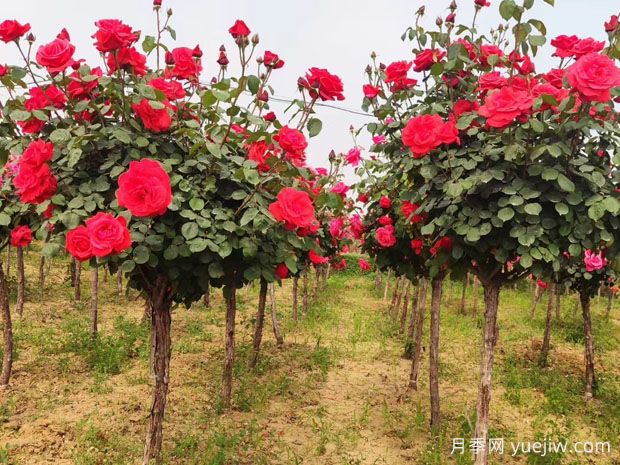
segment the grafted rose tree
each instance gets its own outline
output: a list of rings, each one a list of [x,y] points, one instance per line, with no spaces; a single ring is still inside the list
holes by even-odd
[[[449,17],[437,19],[438,30],[426,31],[421,25],[425,8],[418,10],[416,22],[402,37],[413,42],[414,58],[386,66],[375,64],[368,68],[369,80],[364,106],[373,110],[382,123],[369,125],[373,134],[386,137],[384,153],[415,189],[412,199],[428,217],[420,231],[424,235],[447,236],[453,238],[452,259],[460,268],[471,267],[484,287],[485,310],[478,405],[475,437],[487,443],[494,350],[498,335],[497,314],[500,289],[505,283],[530,273],[545,277],[563,267],[563,252],[582,257],[585,251],[611,247],[617,234],[619,205],[612,175],[618,146],[617,114],[612,101],[620,85],[618,29],[609,32],[609,42],[563,36],[552,41],[560,60],[557,68],[537,72],[532,60],[546,41],[546,28],[541,21],[527,16],[535,1],[526,0],[518,6],[513,0],[503,0],[499,6],[501,18],[510,23],[482,37],[473,26],[456,24],[456,4],[451,3]],[[476,465],[489,463],[485,452],[476,455]],[[423,74],[414,79],[410,71],[412,67]],[[485,5],[476,2],[476,17]]]
[[[171,309],[178,304],[192,305],[210,286],[223,287],[227,307],[225,363],[222,402],[231,402],[236,290],[254,279],[275,280],[280,263],[295,272],[299,258],[315,247],[315,240],[304,233],[315,226],[314,205],[298,180],[310,177],[304,166],[306,139],[302,131],[308,124],[310,134],[317,134],[321,121],[311,117],[316,100],[342,98],[341,80],[325,70],[312,68],[300,84],[303,95],[289,128],[269,110],[269,75],[285,63],[272,51],[258,57],[255,75],[251,70],[258,55],[258,39],[241,20],[229,29],[239,53],[242,73],[237,77],[228,76],[226,50],[220,50],[217,75],[209,84],[202,83],[202,52],[198,46],[169,48],[161,39],[167,34],[176,37],[169,23],[171,11],[162,19],[161,2],[153,2],[158,24],[155,35],[143,37],[139,52],[140,33],[118,20],[98,20],[93,38],[103,63],[90,65],[81,60],[65,28],[51,42],[38,46],[13,22],[12,34],[0,37],[20,50],[25,62],[11,67],[1,78],[10,96],[3,104],[1,154],[15,160],[15,169],[5,170],[0,218],[4,228],[21,224],[16,213],[46,213],[47,221],[29,225],[36,230],[54,230],[43,251],[51,255],[65,248],[76,260],[108,265],[113,272],[119,269],[127,276],[129,285],[145,294],[152,319],[152,353],[153,391],[143,463],[161,462],[164,417],[170,373],[171,339]]]

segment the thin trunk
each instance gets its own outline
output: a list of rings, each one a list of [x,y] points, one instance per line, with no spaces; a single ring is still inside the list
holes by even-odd
[[[445,303],[450,304],[453,298],[454,282],[452,279],[452,276],[450,276],[450,278],[448,282],[448,287],[447,302]]]
[[[556,287],[555,309],[555,314],[556,320],[560,321],[561,315],[561,302],[562,286],[559,284],[557,284]]]
[[[275,291],[275,287],[274,283],[270,283],[270,294],[271,314],[272,326],[277,345],[277,347],[281,349],[284,344],[284,339],[282,335],[277,317],[276,298]]]
[[[585,341],[585,376],[586,380],[585,391],[585,396],[586,400],[591,400],[593,396],[596,379],[595,378],[594,353],[594,346],[591,315],[590,306],[590,298],[586,292],[580,292],[580,300],[582,309]]]
[[[203,302],[206,309],[209,309],[210,307],[210,285],[207,285],[205,292],[203,296]]]
[[[75,267],[74,280],[73,284],[74,288],[74,299],[76,302],[81,300],[81,278],[82,264],[80,261],[74,260]]]
[[[327,282],[328,278],[329,279],[331,267],[331,263],[328,263],[325,275],[325,281]]]
[[[440,405],[439,382],[439,348],[440,326],[440,314],[443,279],[443,275],[438,275],[432,281],[431,313],[430,324],[429,376],[429,382],[431,406],[431,418],[430,423],[432,435],[438,434],[440,429]]]
[[[107,264],[103,266],[103,282],[107,284],[109,272],[109,268],[108,268]]]
[[[467,285],[469,280],[467,274],[463,279],[462,293],[461,296],[459,311],[460,314],[465,314],[466,297]]]
[[[556,295],[556,283],[550,283],[549,288],[549,295],[547,305],[547,309],[545,327],[543,342],[539,359],[539,367],[547,367],[549,348],[550,348],[551,326],[554,304],[554,298]]]
[[[222,392],[221,396],[222,402],[224,408],[229,408],[231,404],[232,390],[232,381],[235,352],[235,329],[236,307],[236,290],[233,285],[228,288],[225,288],[226,312],[225,354],[223,377]]]
[[[379,270],[378,269],[375,271],[375,275],[374,284],[376,290],[379,291],[381,286],[381,274]]]
[[[117,276],[117,298],[121,298],[123,294],[123,275],[119,267],[116,274]]]
[[[2,267],[2,263],[0,261],[0,311],[2,311],[3,327],[3,352],[2,371],[0,377],[0,389],[8,387],[12,370],[13,354],[13,340],[12,323],[10,310],[7,280]]]
[[[11,258],[11,251],[12,245],[11,247],[10,241],[7,245],[6,267],[6,279],[10,276]]]
[[[98,265],[94,264],[91,269],[91,296],[90,300],[91,312],[91,335],[92,339],[96,339],[98,331],[98,285],[99,287]]]
[[[473,314],[476,315],[478,314],[478,303],[479,285],[479,281],[476,276],[473,276]]]
[[[309,306],[308,291],[309,293],[308,284],[308,270],[306,270],[303,274],[302,297],[302,303],[303,307],[302,310],[304,315],[307,316],[309,310]]]
[[[172,298],[170,294],[168,280],[161,275],[155,282],[149,294],[147,304],[151,309],[151,320],[152,326],[151,330],[152,352],[151,362],[152,390],[152,401],[150,411],[148,432],[146,437],[143,461],[143,465],[149,465],[154,458],[157,464],[161,463],[161,450],[163,438],[163,423],[170,377],[171,339],[171,308]]]
[[[399,298],[401,290],[402,282],[402,277],[401,279],[400,277],[396,279],[396,285],[395,285],[389,309],[389,312],[392,316],[394,313],[394,309],[396,308],[397,310],[397,303],[400,299]]]
[[[530,317],[532,320],[535,316],[535,311],[540,300],[544,292],[543,288],[539,286],[536,286],[532,303],[530,311]]]
[[[424,324],[427,289],[427,280],[423,278],[422,280],[415,326],[415,334],[414,349],[412,361],[412,366],[410,374],[409,387],[414,390],[417,390],[418,384],[418,377],[421,358],[421,350]]]
[[[261,279],[260,285],[259,298],[256,321],[255,324],[255,330],[253,340],[253,352],[250,360],[249,367],[253,369],[256,365],[258,360],[260,349],[263,333],[264,322],[266,301],[268,286],[267,280]]]
[[[46,267],[45,268],[46,261],[45,263],[45,258],[42,254],[39,261],[38,280],[38,284],[41,297],[43,296],[45,287]]]
[[[388,270],[388,272],[385,281],[384,293],[383,297],[383,301],[386,301],[389,289],[389,284],[390,280],[391,270]]]
[[[316,266],[315,269],[315,277],[312,288],[312,299],[315,301],[318,295],[318,291],[320,276],[321,271],[320,266]]]
[[[25,300],[25,277],[23,247],[16,247],[17,259],[17,291],[16,310],[19,316],[22,317]]]
[[[611,289],[608,289],[608,297],[605,315],[605,319],[609,319],[613,305],[614,294]]]
[[[403,334],[405,330],[407,316],[408,312],[409,300],[410,296],[411,284],[407,279],[405,282],[406,290],[404,295],[402,309],[400,317],[400,325],[399,334]]]
[[[500,286],[499,282],[491,281],[484,283],[484,294],[485,306],[483,336],[483,344],[481,352],[480,379],[477,407],[477,418],[474,436],[476,438],[484,444],[488,444],[488,429],[491,395],[492,375],[494,359],[494,352],[498,337],[498,331],[497,320]],[[475,465],[488,465],[488,460],[487,449],[475,455]]]
[[[293,320],[296,324],[298,321],[298,284],[299,278],[298,276],[294,276],[292,282],[292,306]]]
[[[413,340],[416,322],[418,306],[422,285],[420,280],[418,283],[414,291],[412,303],[411,308],[411,313],[407,336],[410,341]]]

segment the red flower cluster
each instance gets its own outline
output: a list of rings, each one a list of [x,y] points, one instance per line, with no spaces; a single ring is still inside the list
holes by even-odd
[[[167,101],[163,103],[164,107],[162,108],[155,108],[152,106],[161,102],[152,102],[145,98],[141,100],[139,104],[133,104],[132,108],[141,120],[144,126],[149,130],[155,132],[164,132],[170,129],[172,122],[171,116],[168,110],[169,104]]]
[[[440,116],[435,114],[431,115],[427,114],[411,118],[402,132],[402,140],[405,146],[409,148],[413,154],[414,158],[420,158],[428,154],[429,152],[443,144],[461,143],[458,136],[458,131],[453,121],[444,122]]]
[[[52,159],[54,147],[52,143],[47,143],[40,139],[30,143],[22,155],[18,163],[18,173],[12,181],[20,198],[23,203],[34,204],[39,204],[51,198],[56,191],[57,185],[57,181],[51,171],[47,162]]]
[[[264,141],[260,141],[249,144],[247,147],[248,159],[256,162],[258,166],[258,170],[262,172],[266,172],[270,170],[270,166],[267,162],[271,157],[275,156],[274,150],[274,146]]]
[[[412,62],[404,61],[397,61],[387,66],[385,70],[385,82],[390,85],[390,90],[393,92],[409,89],[417,84],[416,80],[407,77],[407,73],[411,68],[413,64]]]
[[[488,126],[496,128],[504,128],[510,125],[516,119],[526,115],[532,110],[533,98],[528,91],[518,89],[513,86],[506,86],[489,94],[478,111],[480,115],[486,117]]]
[[[423,240],[421,239],[415,239],[411,241],[411,247],[415,254],[417,255],[421,255],[423,247]]]
[[[453,245],[453,239],[447,236],[444,236],[437,241],[430,249],[431,256],[435,256],[442,250],[447,252],[451,250]]]
[[[287,278],[289,274],[289,270],[287,266],[283,263],[276,265],[275,272],[276,276],[281,280],[285,279]]]
[[[300,80],[300,85],[308,90],[311,97],[316,99],[319,98],[324,101],[339,100],[344,100],[343,89],[343,85],[341,79],[337,76],[332,74],[325,69],[313,67],[309,69],[304,78]]]
[[[574,57],[578,58],[587,54],[600,52],[604,47],[604,42],[595,40],[592,38],[579,39],[576,35],[569,36],[561,35],[550,41],[552,46],[556,47],[556,52],[552,55],[561,58],[567,58]]]
[[[384,209],[388,209],[390,208],[392,203],[390,198],[386,196],[382,196],[379,201],[379,203],[380,207]]]
[[[166,55],[166,62],[172,64],[172,66],[166,70],[166,77],[172,77],[194,81],[198,80],[198,76],[202,70],[202,66],[200,57],[195,55],[193,49],[186,47],[179,47],[174,49]]]
[[[132,242],[125,218],[121,216],[116,218],[112,215],[107,213],[100,212],[86,221],[86,226],[80,226],[68,232],[66,238],[66,251],[79,261],[86,261],[93,257],[104,257],[121,253],[131,247]]]
[[[275,220],[284,222],[286,228],[291,230],[311,228],[316,221],[315,216],[315,210],[309,195],[305,192],[292,188],[287,187],[282,189],[277,196],[277,200],[269,205],[269,210]]]
[[[370,271],[372,270],[372,266],[365,260],[363,259],[359,259],[358,264],[360,270],[364,272]]]
[[[15,228],[11,231],[11,245],[15,247],[27,247],[31,243],[33,238],[32,231],[29,226],[23,225]]]
[[[119,187],[116,192],[116,196],[119,206],[127,208],[136,217],[152,217],[165,214],[172,201],[171,181],[168,174],[158,162],[150,159],[143,159],[139,161],[131,161],[128,171],[119,176],[118,183]]]
[[[367,85],[363,85],[363,90],[364,96],[371,100],[373,100],[380,94],[381,90],[379,87],[374,86],[370,84],[365,84]]]

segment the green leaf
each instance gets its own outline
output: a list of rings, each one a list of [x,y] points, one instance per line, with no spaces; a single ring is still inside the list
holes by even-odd
[[[513,218],[515,213],[513,209],[509,207],[505,207],[505,208],[500,209],[497,214],[498,218],[505,222],[508,221]]]
[[[122,129],[118,128],[113,130],[112,135],[114,138],[125,144],[131,144],[131,138],[128,132]]]
[[[124,273],[128,273],[132,272],[135,268],[136,263],[132,260],[125,260],[122,264],[120,268]]]
[[[574,192],[575,188],[575,184],[563,174],[559,174],[557,180],[557,182],[561,189],[566,192]]]
[[[15,110],[11,112],[9,116],[11,120],[18,122],[22,121],[26,121],[31,118],[31,113],[27,111],[21,110]]]
[[[136,264],[144,264],[148,262],[149,261],[150,253],[149,249],[145,246],[140,245],[134,248],[133,253],[134,260]]]
[[[316,118],[311,118],[308,122],[307,127],[309,134],[310,137],[314,137],[316,136],[321,132],[322,128],[322,121]]]
[[[198,236],[199,232],[199,228],[197,224],[193,222],[189,222],[191,223],[186,223],[182,225],[181,231],[183,236],[186,240],[190,240]]]
[[[588,210],[588,215],[592,220],[597,221],[603,217],[605,213],[606,209],[602,203],[596,203],[592,205],[591,205]]]
[[[205,201],[199,198],[192,198],[189,202],[190,208],[195,211],[199,211],[203,209],[205,205]]]
[[[240,221],[240,226],[244,226],[251,222],[257,215],[260,211],[256,208],[252,207],[253,208],[248,208],[244,213]]]
[[[171,245],[165,250],[163,255],[165,260],[171,261],[172,260],[176,259],[178,256],[178,247],[174,245]]]
[[[210,277],[215,279],[220,278],[224,276],[224,271],[220,262],[218,261],[219,262],[214,262],[210,264],[208,268],[208,272]]]
[[[561,215],[565,215],[568,214],[569,210],[569,208],[566,204],[562,203],[557,203],[555,206],[556,211]]]
[[[157,46],[155,38],[152,36],[147,35],[144,40],[142,44],[142,48],[144,52],[148,54]]]
[[[557,179],[559,174],[557,170],[553,168],[547,167],[545,167],[542,172],[542,179],[549,181],[555,180]]]
[[[500,13],[500,14],[504,20],[508,20],[512,17],[514,12],[516,8],[516,4],[514,0],[502,0],[499,7]]]
[[[248,88],[253,95],[256,95],[260,86],[260,79],[256,76],[251,74],[248,78]]]
[[[0,212],[0,226],[7,226],[9,225],[11,221],[11,217],[7,214],[3,212]]]
[[[538,203],[530,203],[524,206],[524,208],[525,212],[531,215],[539,215],[542,210],[542,206]]]

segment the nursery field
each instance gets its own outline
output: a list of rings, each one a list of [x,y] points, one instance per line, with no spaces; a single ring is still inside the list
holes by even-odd
[[[173,311],[171,380],[164,429],[163,463],[206,465],[243,464],[472,464],[470,453],[452,453],[454,438],[471,438],[475,415],[483,300],[468,288],[465,312],[460,311],[462,283],[445,282],[442,303],[439,376],[441,400],[442,430],[434,440],[429,433],[428,364],[426,333],[423,346],[419,391],[407,389],[411,361],[404,358],[405,338],[399,332],[399,323],[388,311],[394,281],[384,301],[384,281],[378,289],[372,273],[362,274],[352,265],[348,270],[332,273],[325,286],[311,302],[308,313],[294,323],[291,314],[291,279],[276,290],[277,312],[285,339],[284,347],[277,349],[267,310],[264,343],[257,368],[248,369],[259,287],[246,287],[238,293],[237,351],[234,369],[232,409],[223,409],[219,400],[224,352],[225,304],[218,290],[213,290],[209,309],[201,301],[188,310],[181,306]],[[32,250],[26,257],[27,295],[22,318],[15,316],[14,329],[16,343],[14,371],[10,387],[0,393],[0,464],[114,465],[139,463],[149,410],[149,326],[143,323],[144,301],[133,292],[118,296],[116,277],[100,273],[98,338],[93,342],[90,335],[88,267],[82,271],[82,301],[76,302],[68,277],[69,261],[54,260],[46,274],[44,294],[38,285],[39,254]],[[596,399],[586,402],[583,396],[583,326],[575,295],[562,295],[561,320],[553,322],[548,368],[539,368],[537,362],[545,323],[546,293],[541,298],[533,320],[530,316],[531,289],[524,280],[520,289],[506,288],[501,297],[490,437],[505,439],[504,454],[490,453],[490,463],[567,464],[620,464],[620,319],[616,307],[606,319],[606,297],[592,299],[597,374]],[[509,442],[545,441],[608,443],[610,451],[595,453],[518,454],[513,458]],[[8,279],[14,292],[14,272]]]

